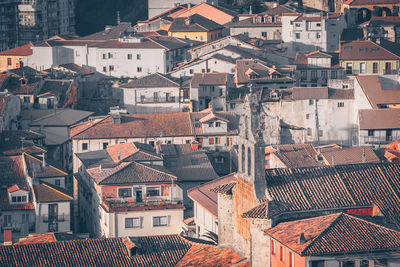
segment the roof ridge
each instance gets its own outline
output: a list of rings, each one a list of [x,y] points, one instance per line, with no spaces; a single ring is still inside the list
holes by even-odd
[[[210,181],[199,185],[190,189],[187,191],[188,193],[205,185],[212,183],[216,181],[221,180],[228,177],[228,176],[236,174],[233,172],[231,173],[226,175]],[[229,182],[225,184],[231,183],[234,181],[230,182]]]
[[[168,77],[167,78],[166,74],[162,74],[158,72],[155,73],[167,80],[179,86],[179,83],[178,83],[174,81]]]
[[[59,172],[63,173],[64,175],[68,175],[67,173],[49,164],[47,165],[45,165],[52,168]],[[23,153],[31,158],[41,162],[43,161],[25,152],[23,152]]]
[[[165,174],[171,177],[175,177],[176,179],[177,181],[178,179],[178,177],[174,174],[170,174],[166,172],[162,172],[161,170],[158,170],[154,168],[150,167],[152,165],[147,165],[141,162],[134,161],[136,165],[137,164],[141,165],[147,168],[155,171],[161,173]],[[166,169],[169,171],[167,168]]]
[[[58,193],[67,197],[71,199],[72,201],[73,197],[70,197],[72,196],[65,194],[67,193],[64,193],[48,184],[49,183],[43,183],[41,184],[52,190],[57,192]]]
[[[118,165],[113,168],[115,168],[119,167],[124,164],[126,166],[123,166],[119,169],[109,175],[97,183],[97,184],[101,185],[100,184],[107,180],[112,176],[113,176],[123,170],[135,162],[133,161],[131,162],[120,162],[120,164],[118,164]],[[95,183],[97,182],[95,181],[94,181]],[[92,177],[91,178],[94,180]]]
[[[152,38],[150,37],[152,36],[148,37],[145,39],[149,40],[163,48],[169,51],[170,49],[167,47],[161,44]]]
[[[340,219],[343,217],[343,213],[339,213],[339,214],[325,229],[316,237],[302,250],[301,255],[304,255],[306,252],[316,241],[321,239],[332,227],[338,223],[339,219]],[[317,218],[319,217],[315,217],[313,218],[309,218],[312,219]],[[334,214],[331,215],[334,216]]]
[[[372,40],[366,40],[368,41],[379,47],[383,49],[387,52],[388,52],[393,55],[397,57],[398,57],[399,60],[400,58],[400,56],[395,54],[395,53],[392,52],[381,45],[371,41]]]
[[[77,135],[82,133],[96,125],[101,122],[110,117],[110,115],[106,115],[106,116],[98,121],[93,123],[93,124],[79,132],[69,137],[71,138]],[[89,123],[89,121],[85,121],[87,122],[83,122],[80,124],[78,124],[71,128],[71,129],[76,127],[80,125],[85,123]]]

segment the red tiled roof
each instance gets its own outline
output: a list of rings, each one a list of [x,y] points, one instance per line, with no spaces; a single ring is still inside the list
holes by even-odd
[[[320,99],[328,99],[329,97],[328,91],[328,87],[293,87],[292,94],[292,99],[295,100]]]
[[[199,120],[201,123],[205,123],[210,121],[213,120],[220,120],[225,122],[229,122],[230,121],[226,119],[216,115],[212,112],[210,113],[204,117],[203,117]]]
[[[330,165],[356,164],[359,163],[379,163],[380,160],[372,149],[368,146],[364,146],[360,147],[351,147],[335,149],[321,149],[321,154]]]
[[[56,242],[57,240],[54,234],[55,233],[45,233],[41,234],[37,234],[23,238],[20,239],[18,243],[17,241],[14,245],[19,245],[36,244],[45,243]]]
[[[359,118],[359,126],[361,130],[371,130],[394,129],[400,129],[400,109],[369,109],[365,110],[359,110],[358,114]]]
[[[17,185],[14,185],[12,186],[7,189],[8,193],[10,193],[22,190],[25,191],[29,192],[28,191],[28,190],[21,188]]]
[[[400,232],[369,222],[347,214],[333,214],[330,215],[307,219],[282,223],[270,229],[263,231],[269,236],[288,247],[292,250],[303,256],[313,256],[329,254],[343,254],[347,255],[353,253],[374,253],[374,251],[390,250],[394,249],[398,250],[400,247]],[[304,242],[299,242],[299,238],[302,233],[305,238]]]
[[[33,189],[35,194],[36,201],[39,203],[52,202],[60,202],[69,201],[73,200],[72,196],[64,189],[50,184],[44,183],[40,184],[33,185]]]
[[[391,80],[388,76],[370,75],[357,76],[356,79],[369,102],[374,109],[378,108],[378,105],[396,104],[400,104],[400,86],[397,81],[397,77]]]
[[[31,48],[33,45],[32,43],[28,43],[28,44],[11,49],[4,51],[0,52],[0,57],[1,55],[14,56],[28,56],[33,54],[33,52]]]
[[[236,180],[235,174],[233,173],[214,180],[189,190],[188,191],[188,197],[201,206],[209,212],[216,218],[218,217],[218,200],[216,192],[209,190],[216,187],[222,185],[229,183]]]
[[[208,189],[212,192],[217,193],[221,193],[227,195],[232,195],[232,190],[236,185],[236,181],[235,181],[228,183],[219,185],[213,188]]]
[[[351,42],[343,43],[341,45],[339,56],[340,60],[346,61],[349,60],[400,60],[400,50],[398,53],[394,53],[383,47],[369,40],[356,40]],[[347,50],[346,47],[350,47]]]
[[[380,5],[395,4],[399,4],[399,1],[397,0],[346,0],[343,4],[352,6],[361,5],[359,6],[368,5]]]
[[[101,138],[116,138],[129,137],[136,138],[143,137],[174,136],[191,136],[192,134],[190,116],[188,112],[178,112],[176,113],[157,113],[139,114],[121,115],[122,122],[120,124],[112,122],[111,116],[107,116],[105,119],[94,122],[89,121],[71,129],[71,139],[78,139]]]
[[[140,150],[132,143],[124,143],[122,144],[109,145],[106,149],[108,154],[115,163],[122,161],[122,160],[131,156]]]
[[[191,81],[191,86],[196,88],[200,86],[201,85],[226,85],[226,84],[228,77],[228,73],[195,73]]]

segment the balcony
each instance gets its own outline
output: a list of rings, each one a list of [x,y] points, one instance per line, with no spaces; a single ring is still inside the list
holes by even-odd
[[[383,145],[391,143],[397,140],[399,138],[395,138],[391,136],[378,136],[380,137],[374,136],[363,136],[365,137],[361,137],[364,142],[364,144],[379,145]]]
[[[184,207],[182,200],[170,200],[164,199],[152,200],[144,199],[140,202],[135,202],[135,198],[108,198],[103,200],[102,204],[103,208],[107,210],[107,212],[132,211],[156,210],[175,209],[180,209]]]
[[[69,215],[65,214],[60,214],[56,215],[50,215],[52,216],[46,215],[42,216],[43,220],[44,223],[55,222],[61,222],[69,220]]]
[[[166,103],[178,103],[177,100],[177,98],[173,96],[174,97],[162,98],[143,98],[143,97],[139,99],[138,104],[150,104],[161,103],[159,104]]]

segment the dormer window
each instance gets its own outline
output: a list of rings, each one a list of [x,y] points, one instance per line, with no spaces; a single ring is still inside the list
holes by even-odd
[[[26,203],[27,201],[27,197],[25,196],[12,196],[12,203]]]
[[[209,127],[214,127],[214,123],[213,122],[209,122]]]
[[[216,122],[215,125],[215,127],[221,127],[221,122]]]

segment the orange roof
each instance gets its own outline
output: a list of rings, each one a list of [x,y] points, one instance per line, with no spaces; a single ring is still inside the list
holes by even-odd
[[[207,3],[203,2],[193,7],[178,15],[177,17],[188,17],[192,15],[196,14],[200,15],[217,23],[222,25],[232,21],[231,20],[234,18],[233,11],[227,10],[225,11],[221,9],[223,8],[218,8]]]
[[[132,143],[121,143],[123,144],[108,145],[106,149],[108,153],[114,162],[117,163],[126,158],[134,154],[139,151],[137,147]],[[120,156],[120,159],[117,158]]]
[[[33,53],[32,49],[30,48],[34,45],[32,43],[28,43],[28,44],[11,49],[1,52],[0,51],[0,55],[15,56],[25,56],[32,55]]]
[[[215,120],[220,120],[225,122],[229,122],[229,121],[221,117],[217,116],[212,112],[210,113],[206,116],[202,118],[199,120],[201,123],[205,123],[212,120],[217,119]]]
[[[46,243],[55,242],[57,241],[55,236],[54,233],[44,233],[42,234],[38,234],[30,236],[26,238],[21,238],[20,241],[15,243],[15,245],[19,245],[36,244]]]
[[[21,188],[17,185],[16,184],[12,186],[7,189],[8,192],[10,193],[22,190],[24,191],[28,191],[28,190]]]

